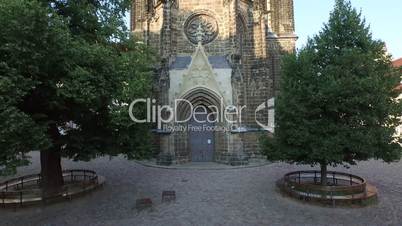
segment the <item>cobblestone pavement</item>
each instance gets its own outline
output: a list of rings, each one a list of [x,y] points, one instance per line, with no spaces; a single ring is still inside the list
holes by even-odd
[[[353,173],[366,178],[379,189],[380,200],[377,205],[365,208],[333,208],[308,205],[283,197],[276,191],[275,181],[288,171],[302,169],[312,169],[307,166],[295,166],[284,164],[273,164],[255,168],[223,170],[175,170],[152,168],[146,167],[122,158],[101,158],[88,163],[63,161],[64,168],[78,168],[93,169],[107,178],[107,183],[104,188],[86,196],[69,202],[55,204],[48,206],[16,210],[0,210],[0,225],[42,225],[51,226],[72,225],[76,226],[81,225],[175,225],[282,225],[356,225],[372,226],[393,225],[397,226],[402,225],[402,163],[395,163],[390,165],[377,161],[365,162],[348,170],[341,168],[337,170]],[[137,198],[151,197],[155,205],[152,210],[139,212],[135,211],[135,202]],[[176,190],[178,200],[174,203],[167,203],[161,204],[161,194],[163,190]],[[19,175],[38,172],[38,154],[33,154],[33,165],[19,169]]]

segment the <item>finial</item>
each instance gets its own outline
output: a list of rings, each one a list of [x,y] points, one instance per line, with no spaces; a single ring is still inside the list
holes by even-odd
[[[204,36],[204,32],[201,24],[201,22],[198,26],[196,33],[196,39],[199,44],[202,44]]]

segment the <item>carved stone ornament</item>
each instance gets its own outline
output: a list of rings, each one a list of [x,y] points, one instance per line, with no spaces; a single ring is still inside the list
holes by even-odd
[[[184,26],[185,32],[185,33],[190,42],[194,44],[198,44],[200,40],[203,45],[207,44],[215,40],[218,35],[219,31],[218,30],[218,24],[215,18],[207,14],[196,14],[191,16],[186,20],[185,27]]]

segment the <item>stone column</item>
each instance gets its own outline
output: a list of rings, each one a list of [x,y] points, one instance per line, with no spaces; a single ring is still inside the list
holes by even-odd
[[[171,27],[172,18],[171,11],[172,2],[169,0],[165,0],[163,4],[163,21],[161,39],[161,56],[163,59],[167,59],[167,62],[170,62],[172,37],[171,28]]]

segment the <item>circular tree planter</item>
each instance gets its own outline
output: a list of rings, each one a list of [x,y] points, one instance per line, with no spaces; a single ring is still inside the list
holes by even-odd
[[[277,184],[281,191],[282,192],[292,197],[303,201],[323,204],[335,206],[342,205],[356,205],[365,206],[374,203],[377,199],[377,189],[373,186],[368,184],[365,179],[351,174],[329,171],[327,175],[327,179],[328,183],[327,186],[322,186],[320,172],[318,171],[297,171],[286,174]]]
[[[105,178],[96,174],[96,172],[88,170],[65,170],[63,173],[64,185],[60,192],[49,197],[44,198],[40,186],[41,178],[40,174],[29,175],[22,177],[13,179],[0,183],[0,205],[4,208],[13,208],[22,207],[56,201],[70,200],[73,198],[94,190],[102,186],[105,182]]]

